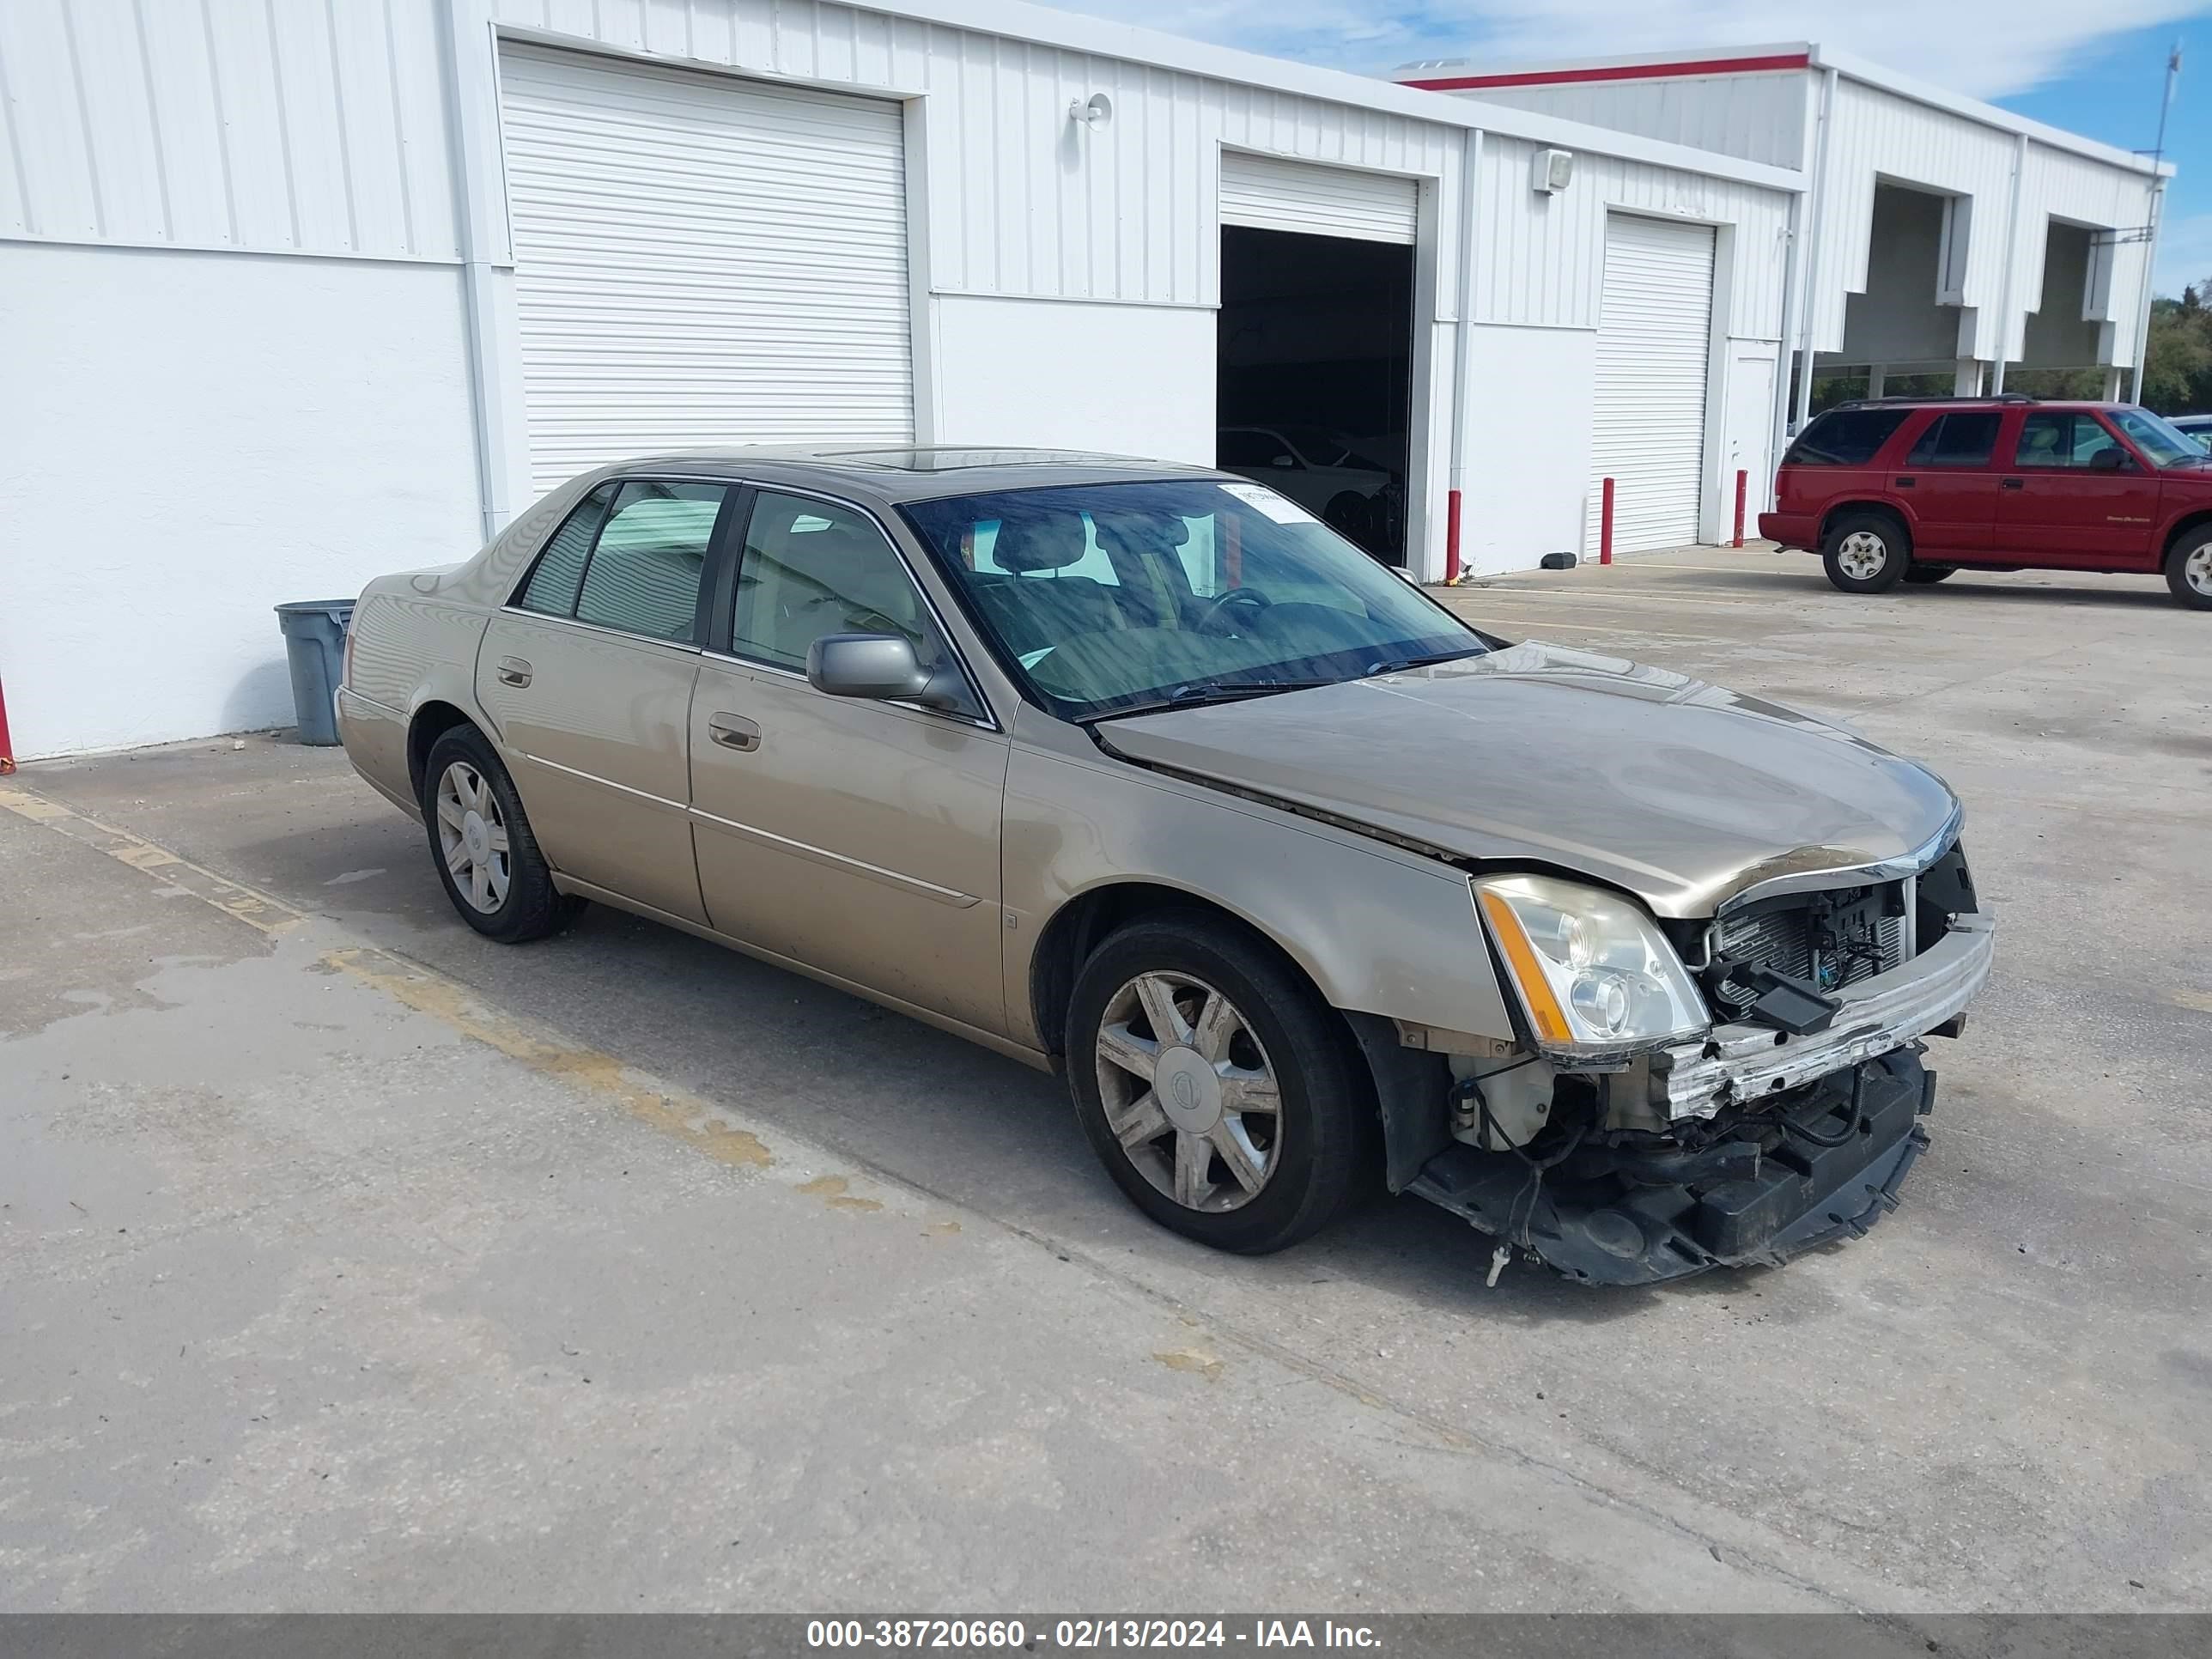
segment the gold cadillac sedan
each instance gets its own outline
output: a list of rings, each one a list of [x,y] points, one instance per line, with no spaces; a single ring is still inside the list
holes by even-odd
[[[1259,1253],[1296,1243],[1369,1191],[1414,1192],[1497,1237],[1492,1277],[1519,1250],[1582,1282],[1635,1284],[1788,1255],[1864,1230],[1895,1203],[1935,1097],[1923,1038],[1955,1033],[1990,968],[1993,937],[1960,845],[1960,807],[1937,777],[1842,730],[1670,672],[1476,631],[1277,493],[1227,473],[1110,458],[1016,451],[759,449],[678,454],[599,469],[550,494],[465,565],[380,578],[358,604],[337,708],[348,754],[367,781],[425,826],[433,865],[463,921],[507,943],[547,936],[594,900],[712,939],[1064,1074],[1087,1136],[1120,1188],[1162,1224],[1220,1249]]]

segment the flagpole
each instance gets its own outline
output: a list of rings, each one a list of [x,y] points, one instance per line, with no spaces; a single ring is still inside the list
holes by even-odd
[[[2133,369],[2130,401],[2141,404],[2154,294],[2153,274],[2165,191],[2164,181],[2154,173],[2149,211],[2148,234],[2144,252],[2136,361]],[[2169,54],[2155,143],[2152,155],[2154,169],[2162,164],[2164,143],[2182,62],[2182,43],[2177,39]]]

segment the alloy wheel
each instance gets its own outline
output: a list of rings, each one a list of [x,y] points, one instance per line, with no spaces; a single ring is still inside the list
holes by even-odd
[[[512,876],[508,831],[495,795],[482,773],[465,762],[449,763],[441,776],[435,796],[436,825],[441,853],[457,891],[479,913],[491,915],[505,903]]]
[[[1221,1213],[1243,1207],[1264,1188],[1280,1162],[1282,1106],[1278,1074],[1252,1026],[1226,995],[1200,980],[1175,971],[1142,973],[1122,985],[1108,1002],[1098,1027],[1095,1060],[1106,1121],[1132,1164],[1154,1188],[1185,1209]]]
[[[2196,548],[2187,557],[2183,567],[2185,580],[2194,591],[2212,599],[2212,542]]]
[[[1845,575],[1855,580],[1869,580],[1880,575],[1887,566],[1889,557],[1889,550],[1884,540],[1874,532],[1860,530],[1844,536],[1838,544],[1836,556],[1838,566]]]

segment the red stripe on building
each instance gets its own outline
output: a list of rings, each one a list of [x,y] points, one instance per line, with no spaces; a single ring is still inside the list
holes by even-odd
[[[1445,91],[1577,83],[1800,70],[1810,68],[1809,53],[1776,55],[1411,80],[1400,83],[1417,88]]]

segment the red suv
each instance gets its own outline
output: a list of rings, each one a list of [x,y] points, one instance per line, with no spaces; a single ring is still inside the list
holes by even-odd
[[[1962,567],[2004,571],[2026,568],[2165,574],[2175,598],[2192,607],[2212,610],[2212,456],[2160,416],[2135,405],[2006,398],[1854,402],[1834,406],[1809,422],[1788,451],[1777,476],[1777,510],[1759,515],[1760,535],[1789,547],[1820,552],[1832,584],[1848,593],[1882,592],[1899,583],[1939,582]]]

